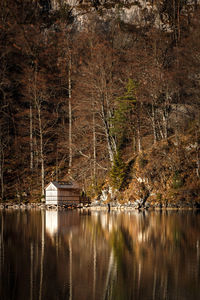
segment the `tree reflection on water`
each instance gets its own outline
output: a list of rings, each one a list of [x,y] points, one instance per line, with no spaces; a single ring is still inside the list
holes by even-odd
[[[72,212],[58,211],[10,211],[0,211],[0,276],[0,295],[1,299],[67,299],[113,299],[117,300],[138,299],[198,299],[200,292],[199,280],[200,276],[199,251],[200,229],[200,213],[189,211],[142,212],[108,213],[104,212],[76,211]]]

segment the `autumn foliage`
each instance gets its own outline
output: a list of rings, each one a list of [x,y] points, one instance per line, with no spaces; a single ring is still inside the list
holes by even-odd
[[[98,187],[103,178],[112,174],[112,181],[116,188],[120,188],[126,180],[128,164],[132,157],[160,146],[162,141],[173,139],[173,161],[181,161],[186,147],[193,147],[193,157],[185,168],[194,175],[196,182],[194,189],[198,187],[200,160],[199,150],[200,136],[199,114],[200,84],[199,78],[200,56],[199,6],[197,1],[189,5],[189,1],[154,1],[155,14],[142,15],[140,26],[125,21],[114,9],[131,9],[134,5],[129,1],[75,1],[73,6],[58,0],[57,9],[53,9],[51,1],[19,1],[3,0],[0,14],[0,60],[1,64],[0,77],[0,172],[1,200],[13,199],[20,201],[27,199],[40,199],[46,183],[53,179],[66,179],[70,176],[79,181],[85,190]],[[193,143],[188,140],[182,148],[179,137],[190,130]],[[173,170],[175,177],[181,176],[183,170],[180,162],[179,170]],[[181,178],[172,181],[172,188],[182,183]],[[160,19],[160,26],[155,22]],[[122,173],[117,168],[123,168]]]

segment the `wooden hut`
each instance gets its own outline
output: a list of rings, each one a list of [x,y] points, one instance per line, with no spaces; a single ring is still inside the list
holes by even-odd
[[[80,201],[80,188],[78,184],[74,182],[56,181],[51,181],[45,188],[45,200],[46,204],[58,205],[69,204],[78,204]]]

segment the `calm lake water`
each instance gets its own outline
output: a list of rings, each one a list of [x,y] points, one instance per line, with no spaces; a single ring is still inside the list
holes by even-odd
[[[200,213],[190,211],[186,212],[129,212],[121,213],[66,211],[56,211],[34,210],[30,211],[12,210],[0,210],[0,300],[56,299],[75,300],[107,299],[120,300],[138,299],[147,300],[154,299],[185,300],[200,299]]]

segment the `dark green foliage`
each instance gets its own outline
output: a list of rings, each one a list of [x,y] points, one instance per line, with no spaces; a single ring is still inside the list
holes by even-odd
[[[162,199],[162,194],[161,193],[157,193],[156,195],[156,199],[159,201],[163,200]]]
[[[113,164],[112,168],[110,172],[111,183],[113,187],[119,190],[122,189],[125,182],[126,176],[126,167],[125,163],[124,163],[120,152],[118,151],[115,155]]]
[[[87,191],[87,196],[91,197],[95,197],[96,195],[100,195],[101,193],[104,182],[104,178],[100,178],[96,179],[93,178],[93,180],[91,180],[91,184],[88,186]]]
[[[182,187],[184,183],[179,171],[175,171],[172,179],[172,186],[174,189],[178,189]]]
[[[129,79],[127,85],[125,94],[121,97],[117,98],[116,103],[116,105],[113,118],[112,119],[112,134],[114,135],[117,142],[117,147],[118,149],[122,149],[128,139],[130,134],[133,130],[133,118],[134,110],[136,102],[136,83],[131,79]]]

